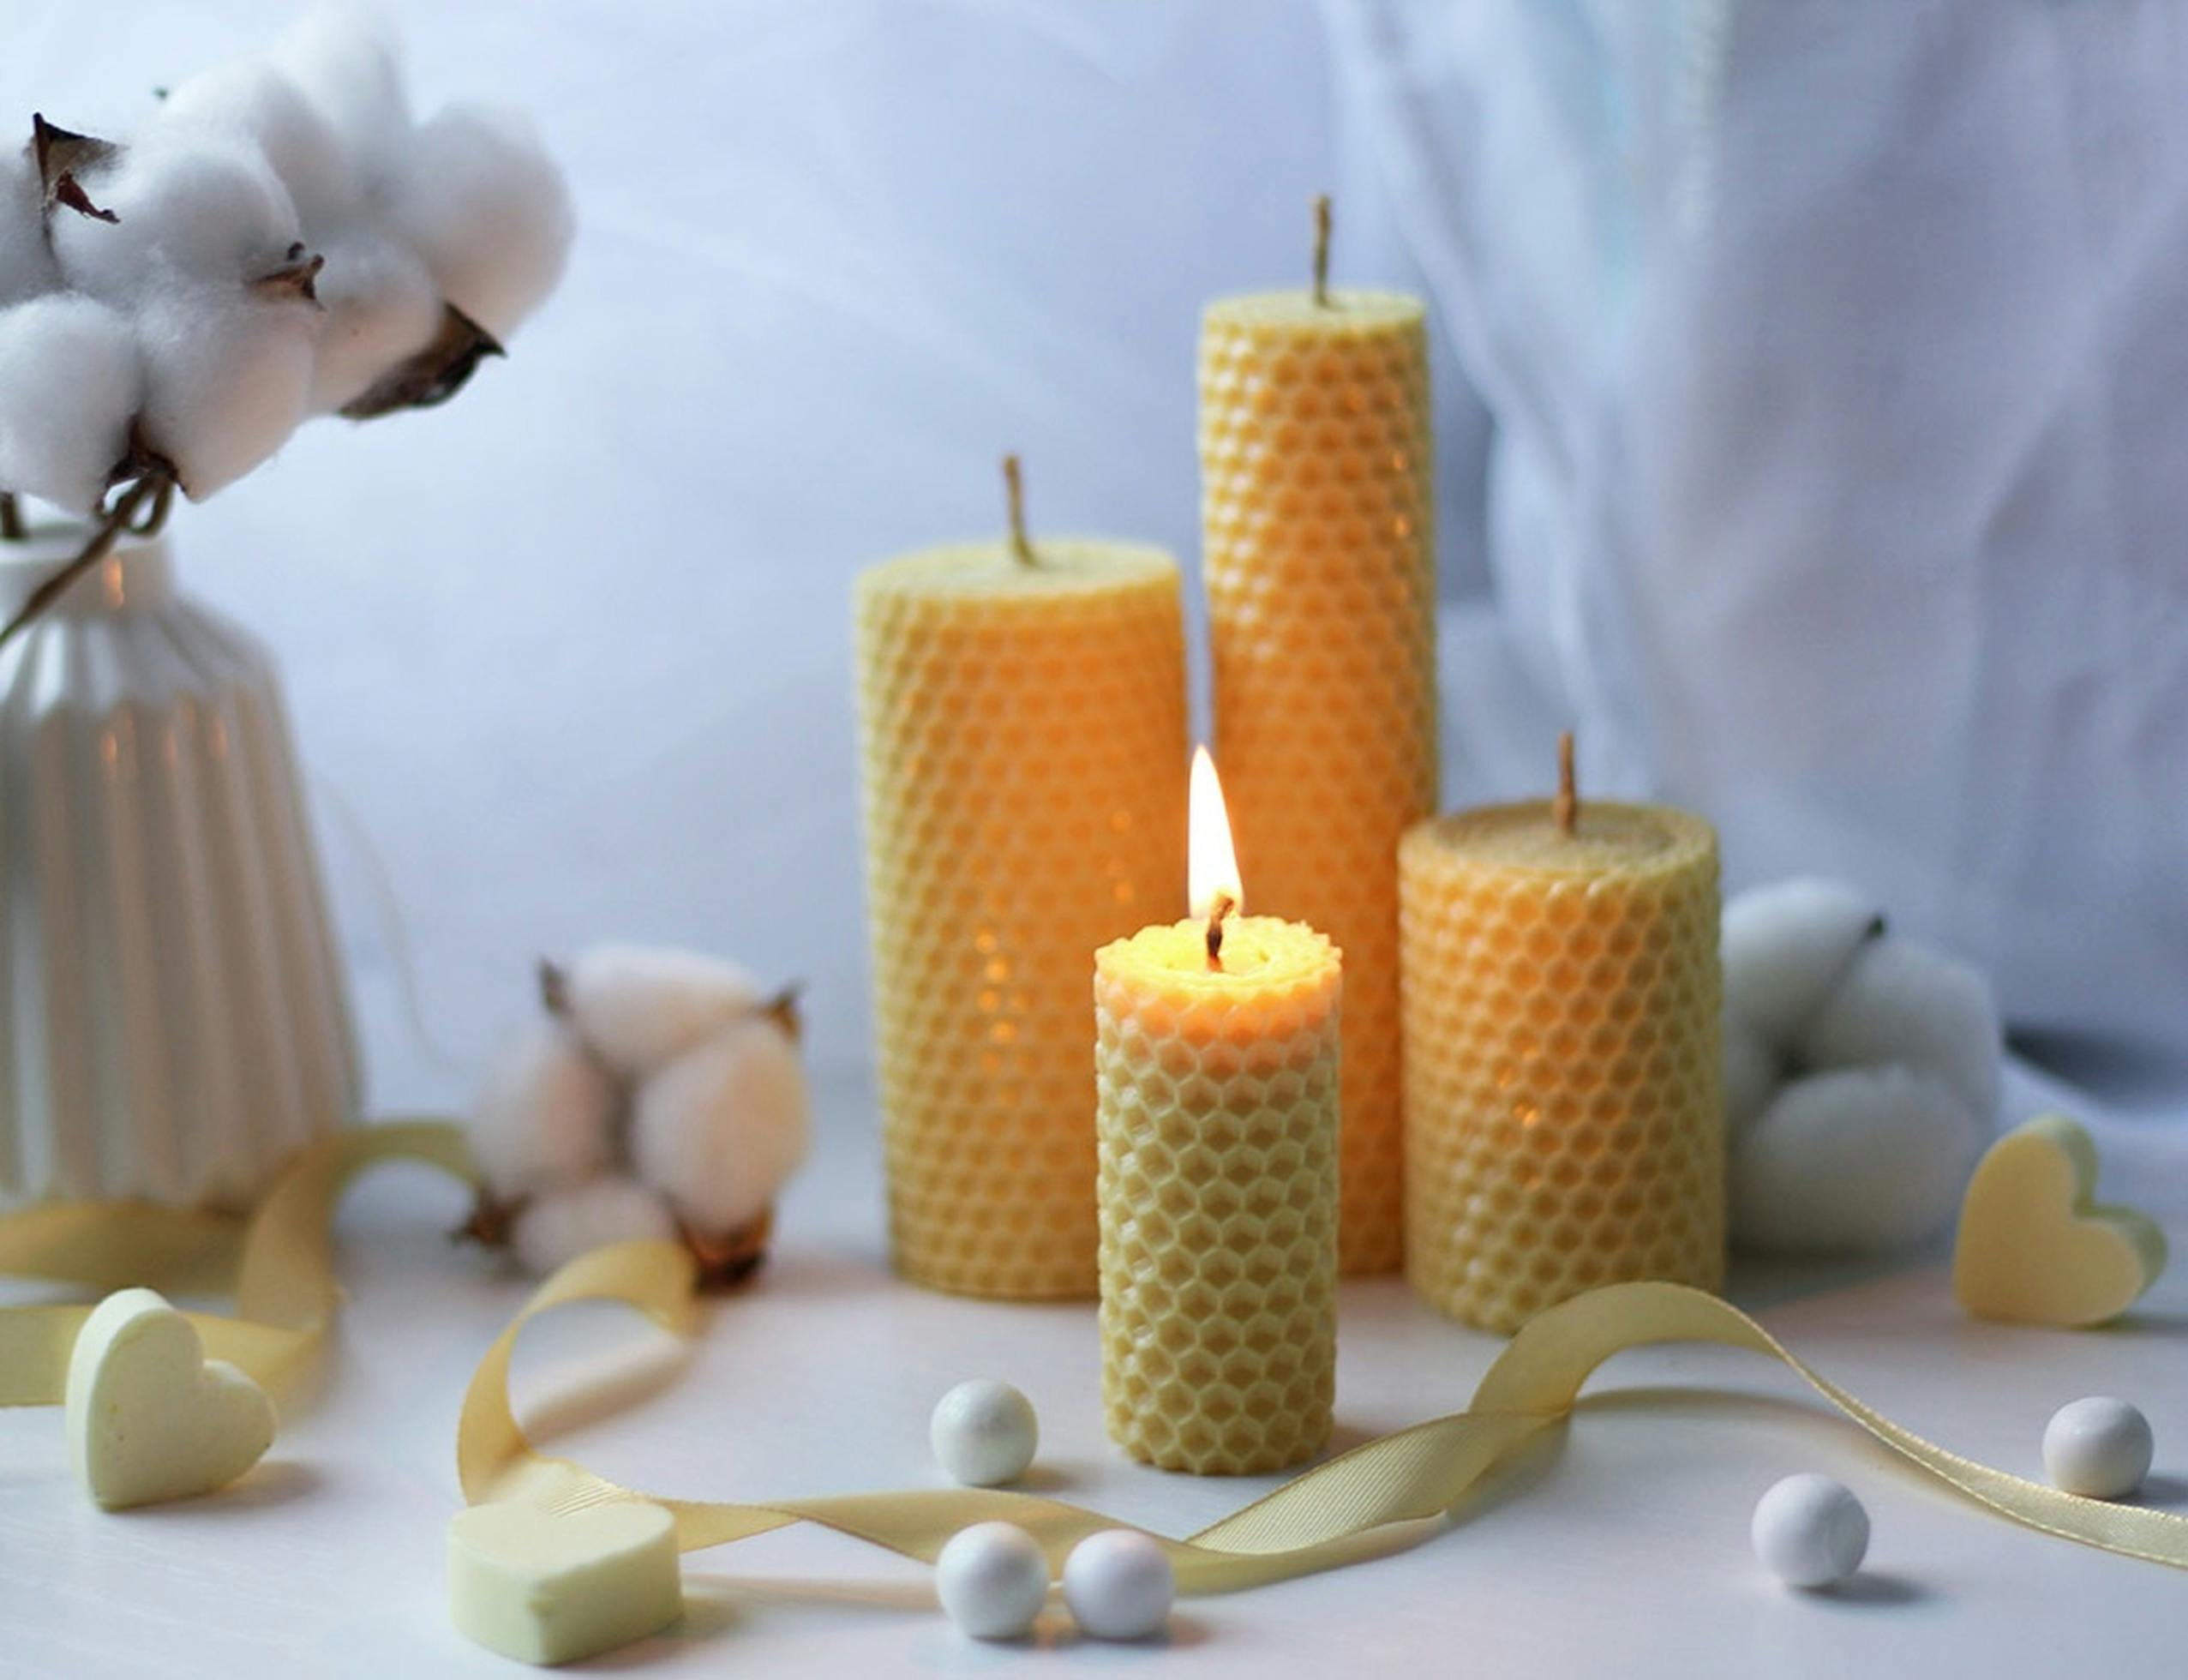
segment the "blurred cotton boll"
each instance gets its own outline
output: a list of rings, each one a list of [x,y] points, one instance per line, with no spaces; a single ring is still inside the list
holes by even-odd
[[[1790,1083],[1735,1147],[1732,1167],[1732,1234],[1735,1243],[1752,1251],[1888,1252],[1919,1241],[1938,1226],[1964,1188],[1980,1137],[1975,1118],[1949,1086],[1933,1076],[1897,1065],[1821,1072]]]
[[[225,136],[245,142],[258,151],[287,191],[307,236],[339,225],[357,215],[363,203],[359,178],[333,127],[290,80],[268,64],[246,61],[203,72],[175,87],[161,106],[155,133],[185,146],[192,135]]]
[[[376,9],[356,5],[331,5],[308,14],[277,40],[268,55],[271,65],[297,87],[331,130],[356,183],[368,195],[393,177],[410,142],[412,124],[399,39],[389,18]]]
[[[127,318],[89,297],[55,293],[0,309],[0,486],[44,499],[75,513],[87,513],[100,502],[111,472],[128,452],[130,424],[145,399],[143,363],[135,333]]]
[[[1850,1066],[1892,1059],[1933,1073],[1951,1085],[1971,1110],[1987,1119],[1998,1105],[2000,1083],[1999,1026],[1989,986],[1981,973],[1939,952],[1903,939],[1876,940],[1860,952],[1799,1040],[1801,1053],[1817,1067]]]
[[[447,300],[498,339],[507,339],[551,291],[561,276],[572,234],[572,213],[563,175],[543,149],[531,123],[519,112],[463,105],[445,110],[419,129],[411,150],[411,164],[390,207],[394,226],[418,251]]]
[[[1756,889],[1733,899],[1723,909],[1724,1071],[1733,1240],[1745,1249],[1789,1253],[1889,1251],[1917,1242],[1943,1224],[1955,1209],[1998,1102],[2001,1035],[1986,981],[1969,966],[1888,932],[1885,918],[1867,896],[1839,883],[1803,879]]]
[[[147,369],[142,428],[152,447],[174,464],[184,494],[201,501],[255,468],[278,451],[306,415],[322,316],[316,306],[300,299],[269,300],[244,287],[173,286],[147,300],[137,315],[137,332]]]
[[[1739,1017],[1768,1038],[1788,1039],[1813,1015],[1862,948],[1883,927],[1882,911],[1866,896],[1842,883],[1813,878],[1797,878],[1741,893],[1725,906],[1723,925],[1723,952],[1726,991]]]
[[[674,1221],[665,1203],[651,1191],[626,1177],[608,1176],[535,1198],[516,1216],[511,1242],[519,1263],[534,1274],[548,1274],[596,1247],[635,1240],[673,1240],[676,1234]]]
[[[197,281],[237,290],[280,267],[302,240],[302,226],[289,192],[256,148],[233,136],[177,131],[124,151],[119,162],[101,170],[84,183],[98,207],[117,217],[113,223],[63,210],[51,219],[53,243],[68,284],[95,297],[126,307],[165,296],[171,304],[178,282]]]
[[[15,303],[55,289],[62,283],[60,272],[43,229],[43,189],[28,150],[0,149],[0,306]]]
[[[571,965],[565,978],[568,1010],[588,1045],[619,1072],[630,1077],[650,1072],[730,1024],[752,1014],[762,1003],[760,988],[750,973],[734,963],[703,954],[668,948],[606,944],[585,949]]]
[[[416,354],[434,339],[442,316],[442,302],[422,261],[405,246],[369,231],[359,231],[339,236],[319,249],[327,261],[317,283],[318,300],[326,315],[320,333],[308,407],[315,414],[334,413],[372,387],[387,369]]]
[[[714,1237],[740,1231],[768,1211],[780,1191],[806,1158],[811,1131],[810,1103],[805,1074],[788,1033],[772,1019],[752,1017],[734,1023],[644,1080],[635,1095],[632,1131],[633,1156],[639,1178],[663,1191],[693,1229]]]
[[[558,1022],[538,1019],[528,1024],[502,1051],[472,1107],[470,1137],[473,1156],[494,1195],[506,1202],[576,1186],[606,1169],[614,1155],[614,1128],[622,1097],[616,1081]]]

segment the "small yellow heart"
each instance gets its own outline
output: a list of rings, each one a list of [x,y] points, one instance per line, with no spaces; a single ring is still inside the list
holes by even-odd
[[[2135,1209],[2093,1203],[2099,1158],[2085,1128],[2063,1115],[2039,1116],[1997,1141],[1979,1162],[1963,1200],[1954,1259],[1954,1292],[1967,1311],[1985,1318],[2064,1327],[2091,1326],[2117,1317],[2154,1282],[2166,1263],[2167,1245],[2159,1227]]]
[[[676,1620],[682,1612],[680,1557],[673,1515],[662,1506],[638,1501],[620,1501],[565,1513],[519,1502],[471,1506],[452,1519],[447,1535],[452,1619],[459,1632],[491,1650],[537,1665],[577,1660],[650,1635]]]
[[[205,1360],[198,1332],[187,1317],[151,1289],[130,1288],[109,1296],[88,1316],[74,1343],[65,1389],[65,1413],[72,1455],[80,1478],[97,1503],[111,1510],[192,1497],[225,1486],[254,1467],[275,1434],[274,1408],[253,1378],[227,1362]]]

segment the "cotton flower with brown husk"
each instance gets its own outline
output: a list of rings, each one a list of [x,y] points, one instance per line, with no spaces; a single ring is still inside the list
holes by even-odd
[[[680,1236],[692,1251],[708,1282],[734,1284],[758,1267],[771,1234],[775,1199],[807,1153],[811,1120],[794,991],[765,993],[744,969],[714,958],[676,950],[608,945],[584,951],[567,967],[542,964],[542,1014],[507,1045],[473,1107],[471,1137],[484,1187],[464,1235],[510,1248],[528,1270],[545,1274],[589,1249],[614,1242]]]
[[[565,183],[520,115],[462,105],[415,121],[393,36],[370,15],[334,9],[309,16],[261,58],[216,69],[181,83],[127,141],[78,133],[33,114],[21,151],[0,152],[0,541],[25,534],[21,498],[39,498],[92,522],[86,546],[0,629],[0,645],[41,614],[126,533],[157,528],[177,495],[201,501],[264,463],[308,417],[333,413],[359,421],[447,400],[554,287],[566,260],[572,225]]]

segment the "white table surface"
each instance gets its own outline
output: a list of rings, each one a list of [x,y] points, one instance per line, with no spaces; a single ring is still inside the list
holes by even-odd
[[[1353,1673],[2179,1676],[2188,1641],[2188,1584],[2176,1573],[2022,1530],[1925,1481],[1850,1425],[1822,1413],[1790,1373],[1727,1349],[1672,1348],[1622,1355],[1596,1381],[1572,1426],[1462,1506],[1455,1526],[1409,1551],[1321,1577],[1181,1605],[1166,1646],[1114,1647],[1076,1641],[1053,1609],[1035,1647],[962,1641],[935,1610],[926,1569],[824,1533],[793,1528],[686,1560],[690,1613],[680,1630],[599,1660],[600,1668],[834,1675],[1160,1668],[1182,1674]],[[461,1197],[422,1169],[397,1167],[360,1186],[345,1212],[340,1265],[351,1299],[315,1395],[294,1408],[268,1461],[225,1496],[127,1515],[96,1512],[71,1483],[57,1409],[0,1413],[0,1674],[512,1675],[519,1669],[453,1634],[442,1601],[442,1527],[456,1507],[453,1421],[472,1365],[526,1287],[442,1240]],[[885,1271],[869,1098],[849,1082],[827,1091],[818,1161],[787,1200],[778,1252],[758,1286],[718,1305],[691,1353],[616,1309],[572,1308],[536,1326],[519,1353],[519,1396],[538,1434],[608,1475],[665,1492],[740,1498],[938,1485],[924,1440],[931,1401],[964,1376],[994,1373],[1024,1387],[1043,1419],[1037,1488],[1172,1533],[1190,1533],[1269,1485],[1171,1476],[1124,1464],[1101,1436],[1092,1307],[979,1305],[899,1285]],[[2130,1396],[2151,1413],[2160,1444],[2152,1499],[2188,1508],[2188,1267],[2176,1269],[2119,1329],[2059,1334],[1973,1323],[1951,1304],[1939,1256],[1879,1275],[1849,1268],[1744,1269],[1735,1293],[1799,1353],[1906,1425],[1990,1463],[2037,1475],[2040,1430],[2057,1404],[2089,1392]],[[1446,1323],[1392,1280],[1346,1286],[1340,1323],[1340,1445],[1463,1406],[1500,1341]],[[1870,1564],[1853,1589],[1829,1596],[1788,1593],[1761,1573],[1746,1539],[1753,1500],[1777,1476],[1809,1467],[1839,1476],[1860,1491],[1874,1521]],[[2139,1182],[2179,1189],[2188,1174],[2150,1170],[2188,1135],[2150,1135]],[[2017,1078],[2008,1107],[2039,1098]]]

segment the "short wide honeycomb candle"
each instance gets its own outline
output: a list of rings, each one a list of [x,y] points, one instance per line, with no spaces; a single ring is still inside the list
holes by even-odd
[[[1542,1309],[1598,1284],[1646,1277],[1718,1287],[1725,1264],[1726,1218],[1721,1088],[1718,866],[1715,834],[1702,819],[1671,809],[1593,801],[1581,807],[1568,834],[1544,801],[1480,809],[1416,827],[1400,848],[1406,1078],[1407,1270],[1418,1293],[1443,1311],[1484,1329],[1509,1333]]]
[[[858,580],[855,600],[868,885],[892,1256],[903,1276],[938,1289],[1006,1298],[1090,1298],[1097,1286],[1092,1059],[1085,1013],[1088,964],[1094,949],[1183,903],[1186,724],[1180,579],[1173,558],[1149,547],[1047,538],[1027,563],[1005,543],[927,550],[873,567]]]
[[[1217,301],[1204,313],[1199,359],[1205,569],[1209,598],[1215,727],[1243,870],[1261,909],[1304,921],[1328,933],[1344,952],[1346,975],[1341,1253],[1346,1273],[1396,1269],[1403,1243],[1396,849],[1404,831],[1438,806],[1432,545],[1432,462],[1424,306],[1410,296],[1344,290],[1264,294]]]
[[[1132,1457],[1162,1467],[1208,1474],[1274,1472],[1313,1455],[1328,1439],[1334,1402],[1337,1251],[1340,965],[1331,941],[1313,929],[1272,918],[1250,916],[1229,924],[1220,972],[1210,971],[1202,921],[1151,927],[1097,953],[1095,981],[1104,1406],[1109,1433]]]

